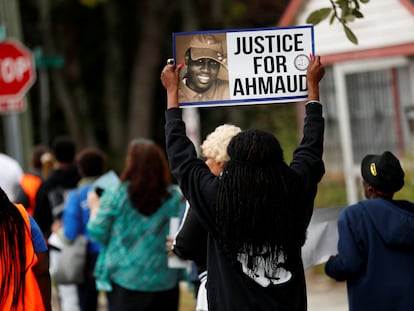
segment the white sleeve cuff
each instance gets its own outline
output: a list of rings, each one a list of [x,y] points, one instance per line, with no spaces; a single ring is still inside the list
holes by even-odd
[[[314,103],[318,104],[321,104],[320,101],[315,100],[311,100],[306,103],[307,104],[316,104]]]

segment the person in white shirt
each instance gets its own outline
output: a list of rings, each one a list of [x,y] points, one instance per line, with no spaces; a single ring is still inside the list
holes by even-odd
[[[0,180],[0,186],[5,192],[9,198],[12,203],[15,199],[15,194],[20,184],[20,180],[23,174],[23,170],[21,166],[18,161],[8,155],[4,154],[5,153],[0,153],[0,165],[1,169]]]

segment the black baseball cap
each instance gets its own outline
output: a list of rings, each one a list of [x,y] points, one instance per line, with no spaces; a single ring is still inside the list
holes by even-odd
[[[366,182],[377,190],[386,193],[394,193],[400,190],[404,184],[404,172],[398,159],[390,151],[386,151],[381,155],[368,155],[363,158],[361,165],[361,175]]]

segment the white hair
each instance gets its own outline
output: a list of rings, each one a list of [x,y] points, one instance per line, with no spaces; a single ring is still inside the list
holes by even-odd
[[[206,139],[202,142],[201,148],[202,156],[212,158],[217,162],[226,162],[230,159],[227,153],[227,147],[231,139],[236,135],[241,132],[240,128],[236,126],[228,124],[223,124],[225,125],[218,126],[214,131],[207,135]]]

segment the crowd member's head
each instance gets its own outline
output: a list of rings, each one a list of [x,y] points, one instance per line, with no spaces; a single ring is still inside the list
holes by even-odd
[[[0,299],[0,305],[3,305],[4,301],[12,290],[13,292],[13,298],[16,308],[23,296],[24,283],[26,271],[26,246],[25,231],[26,225],[23,217],[16,207],[12,204],[4,191],[0,187],[0,261],[1,265],[0,270],[0,280],[1,284]]]
[[[272,262],[278,262],[278,256],[284,254],[289,258],[290,248],[294,249],[303,244],[305,239],[302,221],[303,217],[295,217],[296,206],[300,206],[301,195],[298,190],[300,186],[296,184],[291,171],[283,158],[283,152],[278,140],[270,133],[256,129],[250,129],[237,134],[230,142],[227,150],[230,158],[224,168],[219,185],[219,192],[217,202],[217,222],[220,234],[219,238],[224,249],[230,258],[236,258],[242,252],[252,257],[251,270],[254,271],[260,257],[267,258]]]
[[[74,141],[71,137],[65,136],[59,136],[54,140],[53,145],[53,152],[57,161],[60,163],[71,163],[75,160],[76,150],[76,145]]]
[[[130,142],[126,161],[126,165],[120,177],[121,181],[129,181],[128,191],[130,199],[136,209],[141,213],[145,215],[151,215],[156,212],[164,199],[168,197],[167,187],[171,184],[171,177],[169,167],[164,153],[160,146],[148,139],[135,139]]]
[[[31,166],[32,168],[40,171],[42,168],[42,160],[41,162],[42,155],[48,152],[49,152],[49,148],[43,145],[36,145],[33,149],[31,155],[31,160],[30,158]]]
[[[362,184],[363,184],[364,196],[368,199],[377,197],[392,198],[395,192],[399,191],[404,186],[404,172],[398,159],[390,151],[386,151],[380,155],[368,155],[364,157],[361,163],[361,174],[363,179]]]
[[[209,134],[203,142],[201,146],[201,151],[202,155],[206,160],[206,164],[209,166],[210,170],[214,175],[219,176],[225,164],[229,159],[228,155],[227,150],[228,145],[232,137],[241,132],[240,128],[236,126],[228,124],[223,124],[225,125],[218,126],[213,132]]]
[[[185,63],[187,67],[186,80],[186,84],[189,88],[198,93],[202,93],[206,91],[214,84],[218,77],[221,66],[225,66],[225,56],[221,41],[211,34],[196,34],[191,40],[185,55]]]
[[[42,154],[41,158],[42,168],[41,173],[43,178],[47,178],[53,170],[55,166],[56,162],[56,159],[53,153],[54,152],[49,151]]]
[[[96,148],[90,147],[91,148],[86,148],[80,152],[77,158],[78,168],[81,176],[86,177],[95,177],[99,176],[103,174],[105,169],[105,156],[103,152]]]

